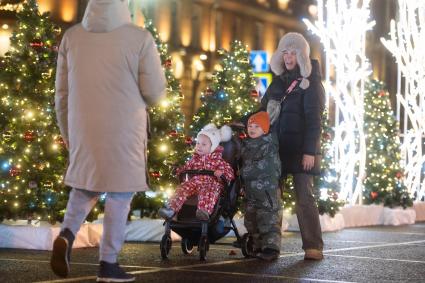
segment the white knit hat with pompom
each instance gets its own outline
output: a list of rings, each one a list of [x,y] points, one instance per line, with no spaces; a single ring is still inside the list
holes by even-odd
[[[217,148],[220,143],[221,142],[225,142],[230,140],[232,136],[232,131],[230,127],[226,125],[225,125],[219,129],[217,128],[215,124],[211,123],[209,124],[208,124],[198,133],[197,137],[198,139],[201,134],[206,136],[210,139],[211,143],[211,148],[210,153],[211,153]]]

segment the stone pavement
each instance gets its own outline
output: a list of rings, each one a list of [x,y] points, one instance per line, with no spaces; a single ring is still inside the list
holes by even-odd
[[[158,243],[126,243],[119,259],[122,266],[137,277],[137,282],[177,282],[181,283],[196,282],[206,283],[211,282],[338,282],[425,282],[425,223],[419,223],[414,225],[393,227],[366,227],[346,229],[341,231],[324,234],[325,250],[325,259],[319,262],[304,261],[299,233],[284,233],[281,256],[276,262],[268,263],[255,259],[244,259],[239,249],[232,247],[233,238],[225,238],[217,244],[211,245],[205,262],[200,262],[196,250],[190,255],[184,255],[181,250],[179,241],[174,243],[168,260],[161,261]],[[98,248],[93,248],[73,249],[70,277],[61,280],[50,271],[49,262],[50,252],[44,251],[9,249],[0,249],[0,282],[94,282],[96,278]]]

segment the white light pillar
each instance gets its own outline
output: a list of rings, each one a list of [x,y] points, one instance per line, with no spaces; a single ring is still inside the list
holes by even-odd
[[[326,57],[325,87],[328,97],[331,96],[336,102],[335,119],[335,137],[333,143],[335,168],[339,177],[341,191],[338,197],[352,204],[362,204],[363,181],[365,176],[366,149],[365,136],[363,129],[363,119],[364,109],[363,105],[364,91],[364,84],[371,72],[369,63],[365,55],[366,32],[374,26],[375,22],[370,20],[369,0],[318,0],[318,20],[313,23],[308,20],[304,20],[309,29],[320,38],[324,46]]]
[[[402,138],[402,156],[403,166],[405,170],[405,183],[411,196],[416,198],[416,201],[423,201],[425,197],[425,155],[423,150],[425,137],[425,1],[398,0],[398,21],[391,20],[390,39],[381,38],[382,43],[393,55],[398,65],[398,70],[397,117],[399,121],[403,115]]]

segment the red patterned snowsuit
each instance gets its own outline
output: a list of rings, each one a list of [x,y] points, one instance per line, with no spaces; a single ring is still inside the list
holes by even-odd
[[[214,176],[204,175],[194,175],[189,180],[182,183],[177,188],[175,194],[171,199],[168,206],[176,212],[178,212],[188,197],[197,194],[198,196],[198,204],[197,209],[204,210],[211,214],[216,203],[224,186],[221,180]],[[210,170],[212,171],[221,170],[227,182],[228,182],[234,179],[234,173],[229,163],[226,162],[222,157],[223,147],[219,146],[211,153],[206,155],[201,155],[194,153],[193,157],[181,167],[177,169],[177,175],[186,170]]]

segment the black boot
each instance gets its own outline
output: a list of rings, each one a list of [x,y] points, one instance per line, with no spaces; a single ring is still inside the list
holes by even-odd
[[[53,244],[53,249],[51,258],[50,262],[53,272],[57,275],[61,277],[67,277],[69,273],[70,269],[70,256],[74,239],[76,238],[71,231],[67,228],[63,229],[55,240]]]
[[[268,248],[265,248],[262,252],[258,253],[256,257],[263,260],[267,261],[271,261],[275,260],[279,258],[280,252],[276,250]]]
[[[130,274],[126,273],[119,265],[118,263],[111,263],[104,261],[100,261],[100,266],[99,271],[97,277],[97,282],[131,282],[135,281],[135,277]]]
[[[249,252],[249,257],[252,258],[256,258],[259,254],[260,252],[261,254],[261,250],[259,247],[258,249],[256,248]]]

